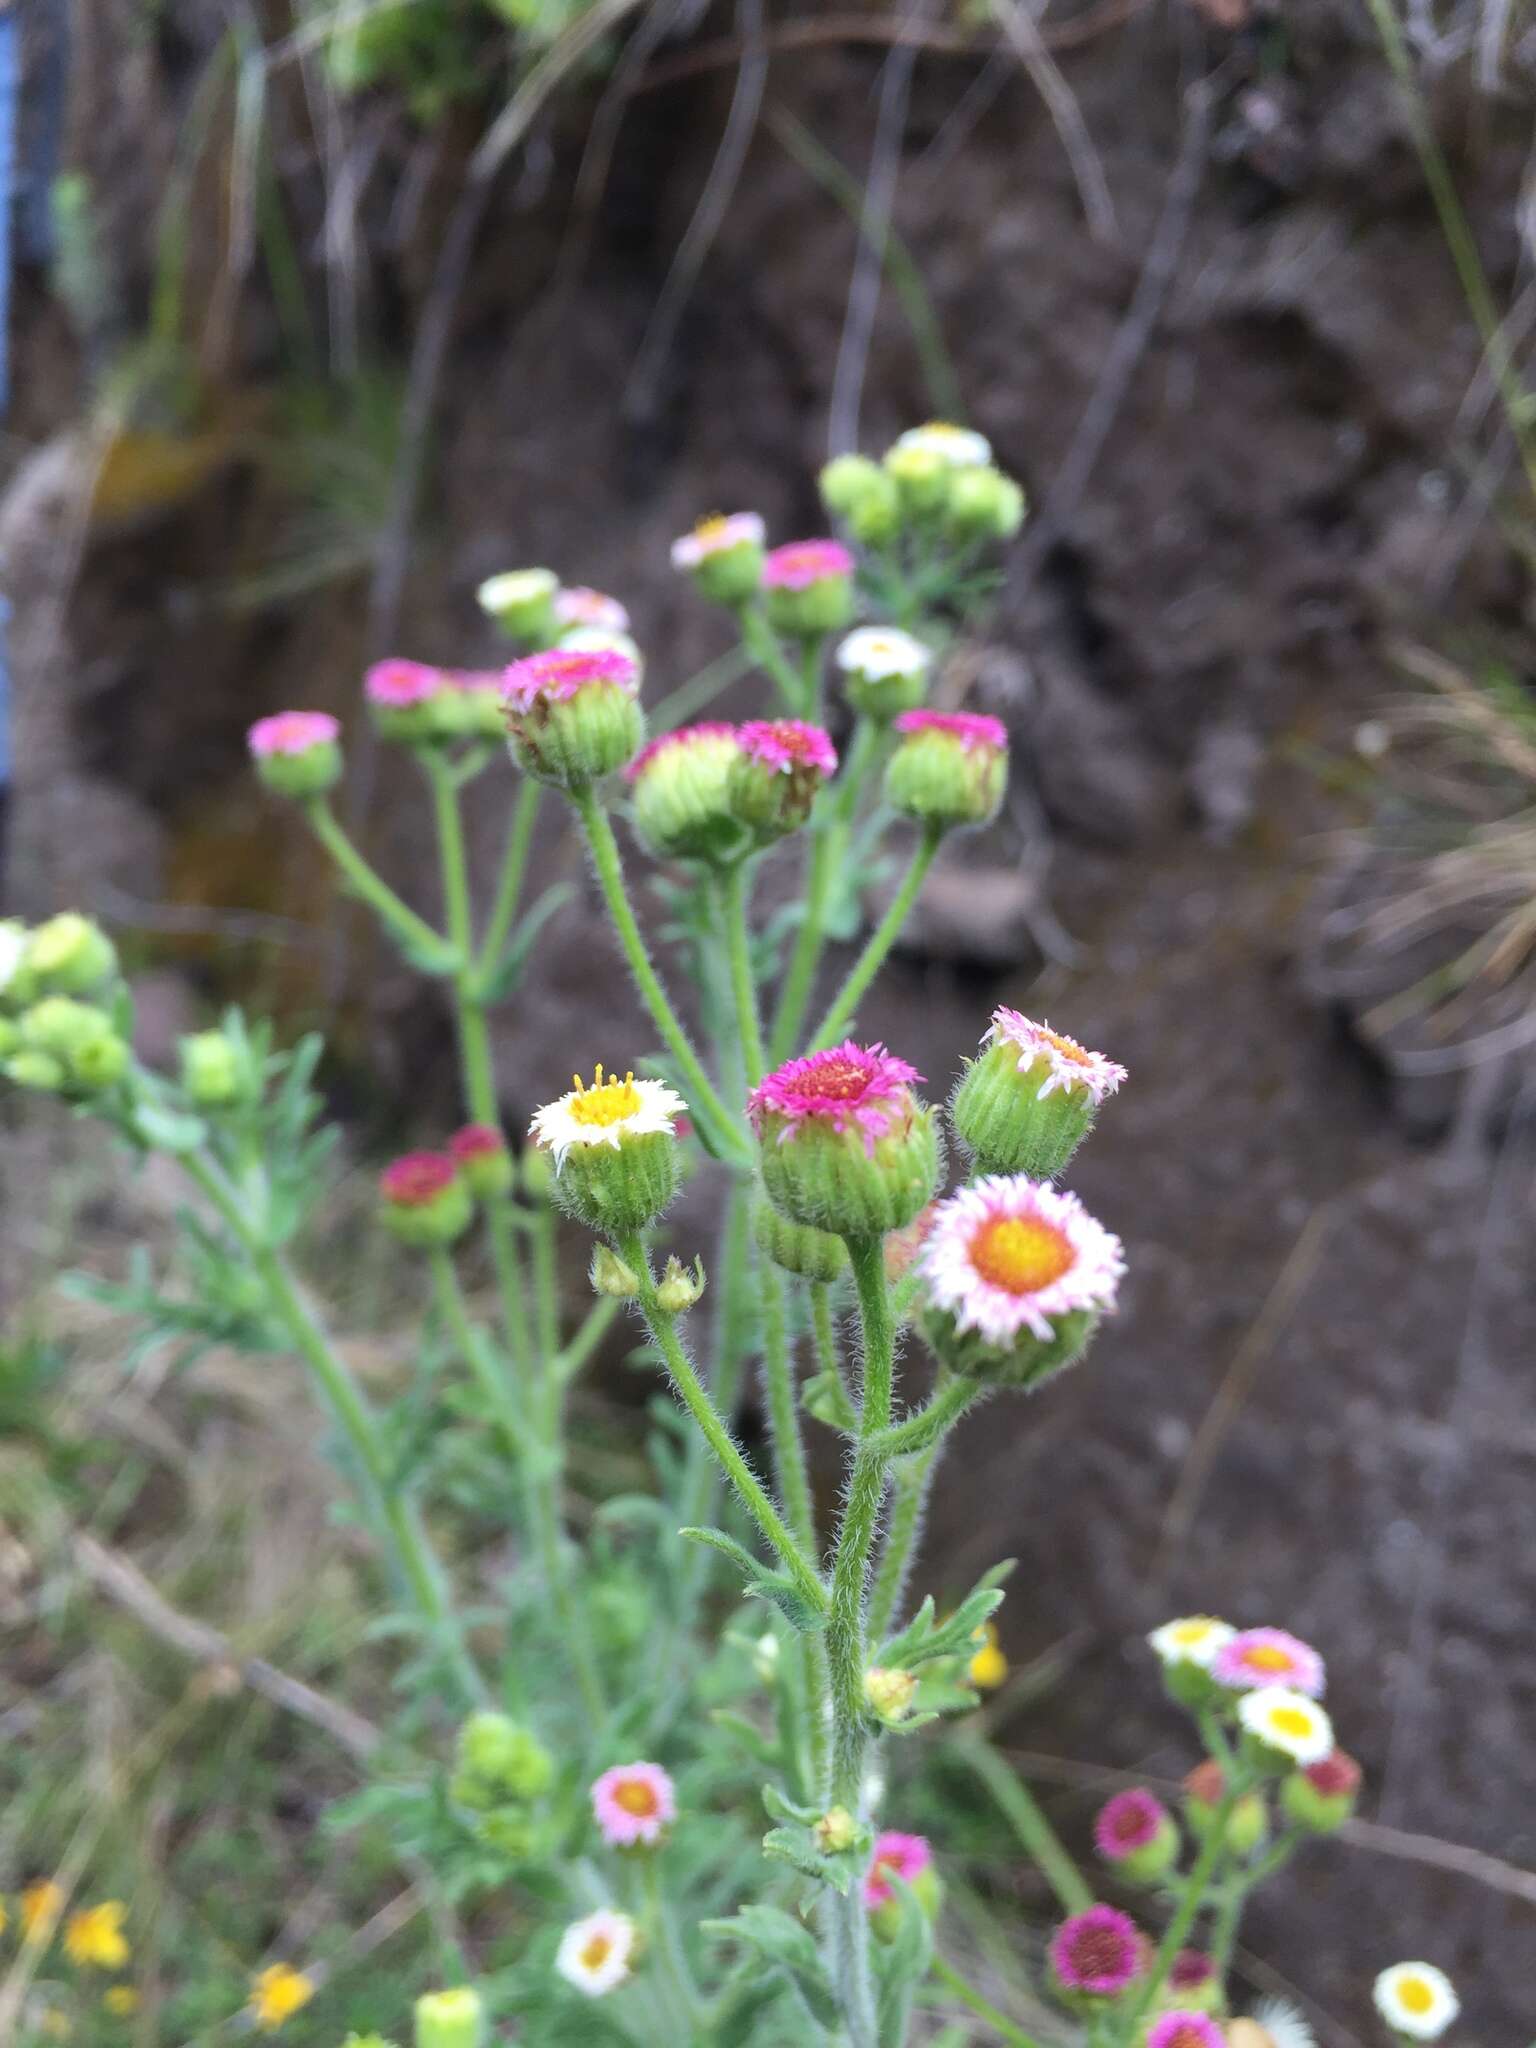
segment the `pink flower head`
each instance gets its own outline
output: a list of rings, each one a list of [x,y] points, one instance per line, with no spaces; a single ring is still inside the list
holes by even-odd
[[[1126,1080],[1126,1070],[1101,1054],[1090,1051],[1064,1035],[1052,1031],[1046,1023],[1036,1023],[1012,1008],[998,1007],[983,1040],[1016,1049],[1018,1071],[1022,1073],[1043,1062],[1046,1070],[1036,1099],[1043,1100],[1056,1089],[1067,1092],[1079,1087],[1086,1089],[1097,1106]]]
[[[1167,1981],[1169,1988],[1175,1991],[1190,1991],[1197,1990],[1211,1983],[1216,1973],[1213,1958],[1200,1950],[1185,1948],[1177,1952],[1170,1966]]]
[[[554,599],[555,620],[563,627],[583,627],[623,633],[630,626],[630,616],[625,606],[614,597],[585,586],[561,587]]]
[[[968,750],[983,748],[1004,751],[1008,744],[1007,730],[1000,720],[984,714],[946,713],[923,709],[915,709],[899,715],[894,722],[895,730],[906,735],[933,732],[948,735],[956,739]]]
[[[491,1125],[471,1124],[460,1129],[451,1136],[448,1142],[449,1153],[454,1161],[462,1164],[480,1158],[501,1156],[507,1149],[503,1133]]]
[[[379,1190],[385,1201],[397,1207],[416,1208],[429,1205],[456,1181],[458,1169],[454,1159],[444,1154],[421,1151],[401,1156],[389,1164],[379,1176]]]
[[[1118,1996],[1140,1974],[1143,1961],[1143,1938],[1129,1916],[1107,1905],[1097,1904],[1065,1921],[1058,1929],[1051,1943],[1051,1962],[1058,1981],[1069,1990],[1105,1997]]]
[[[931,1304],[952,1314],[958,1331],[976,1330],[990,1344],[1011,1345],[1025,1327],[1042,1342],[1051,1340],[1056,1318],[1081,1310],[1111,1311],[1124,1265],[1120,1242],[1089,1214],[1075,1195],[1023,1175],[982,1177],[940,1204],[918,1263]]]
[[[763,587],[800,591],[827,579],[851,576],[855,566],[851,552],[838,541],[831,539],[813,539],[787,543],[770,551],[764,559]]]
[[[881,1833],[875,1842],[871,1864],[864,1881],[863,1896],[866,1907],[872,1909],[885,1904],[895,1896],[886,1874],[890,1872],[909,1885],[932,1863],[932,1851],[928,1840],[920,1835],[888,1830]]]
[[[310,710],[289,710],[260,719],[251,726],[248,733],[248,747],[255,757],[264,758],[276,755],[300,755],[315,747],[336,742],[341,730],[338,720],[329,713]]]
[[[822,728],[792,718],[767,721],[748,721],[737,728],[737,735],[745,755],[781,773],[809,770],[828,778],[837,771],[838,757],[830,737]]]
[[[1211,1668],[1218,1683],[1234,1690],[1248,1690],[1280,1685],[1319,1700],[1325,1691],[1325,1667],[1322,1657],[1310,1646],[1281,1629],[1261,1628],[1239,1632],[1220,1649]]]
[[[863,1133],[866,1151],[872,1155],[876,1139],[901,1122],[909,1107],[908,1087],[923,1078],[909,1063],[890,1054],[881,1042],[864,1048],[849,1040],[838,1047],[793,1059],[768,1074],[748,1097],[748,1115],[760,1135],[768,1118],[783,1119],[778,1141],[781,1145],[806,1123],[821,1123],[839,1134],[853,1127]]]
[[[1094,1822],[1094,1841],[1099,1854],[1108,1861],[1116,1863],[1154,1841],[1169,1818],[1162,1804],[1148,1789],[1137,1787],[1115,1794],[1100,1810]]]
[[[556,648],[535,653],[509,665],[503,675],[503,699],[514,711],[527,712],[538,701],[567,701],[581,690],[596,685],[616,686],[633,696],[639,691],[639,669],[629,657],[615,650],[573,650]]]
[[[364,683],[365,695],[370,703],[388,710],[403,710],[429,701],[451,685],[450,675],[440,668],[404,658],[390,658],[374,664],[366,671]]]
[[[672,1777],[660,1766],[650,1762],[640,1761],[606,1770],[591,1786],[593,1812],[605,1840],[614,1847],[652,1846],[676,1817],[676,1801]]]
[[[703,721],[665,732],[648,742],[624,769],[625,779],[633,784],[657,758],[675,748],[688,746],[702,740],[714,741],[737,738],[737,728],[727,721]]]
[[[1225,2048],[1225,2037],[1219,2023],[1203,2012],[1188,2010],[1172,2010],[1163,2014],[1153,2022],[1147,2035],[1147,2048]]]

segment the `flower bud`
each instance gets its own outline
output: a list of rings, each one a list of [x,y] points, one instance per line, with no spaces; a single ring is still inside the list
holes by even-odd
[[[1161,1802],[1150,1792],[1139,1786],[1113,1796],[1101,1809],[1095,1821],[1094,1835],[1097,1851],[1128,1883],[1155,1884],[1178,1860],[1180,1845],[1179,1829]]]
[[[1220,1765],[1209,1758],[1190,1772],[1184,1780],[1184,1813],[1192,1834],[1202,1841],[1208,1836],[1225,1791],[1225,1775]],[[1268,1808],[1261,1793],[1251,1792],[1242,1795],[1233,1806],[1226,1825],[1226,1843],[1231,1854],[1245,1859],[1266,1840],[1269,1829]]]
[[[962,470],[951,477],[943,510],[943,522],[946,533],[961,545],[990,540],[1008,540],[1015,536],[1024,522],[1026,507],[1024,492],[1014,480],[992,467]]]
[[[590,1284],[597,1295],[611,1299],[630,1300],[637,1298],[639,1293],[639,1280],[632,1268],[617,1255],[607,1243],[600,1241],[595,1246],[589,1269]]]
[[[770,1203],[759,1203],[754,1210],[754,1233],[759,1249],[774,1265],[808,1280],[825,1284],[837,1279],[847,1265],[846,1248],[841,1238],[782,1216]]]
[[[882,725],[923,703],[932,658],[929,649],[914,636],[897,628],[859,627],[845,637],[836,648],[835,662],[842,674],[844,692],[854,709]]]
[[[646,847],[660,858],[720,859],[738,852],[744,844],[744,829],[731,808],[732,775],[742,751],[734,725],[708,721],[663,734],[645,746],[624,771],[632,791],[634,828]]]
[[[1006,1007],[995,1010],[978,1059],[969,1062],[952,1100],[951,1116],[955,1129],[982,1173],[1024,1173],[1039,1179],[1053,1179],[1061,1173],[1091,1127],[1099,1105],[1125,1080],[1124,1068]]]
[[[483,2038],[484,2012],[479,1994],[470,1985],[424,1995],[416,2000],[414,2011],[414,2048],[479,2048]]]
[[[752,511],[730,515],[715,515],[700,522],[692,531],[673,542],[671,549],[672,567],[692,575],[697,588],[708,600],[737,609],[757,593],[762,577],[766,531],[762,518]]]
[[[748,1112],[758,1138],[763,1186],[774,1207],[787,1219],[847,1238],[879,1237],[910,1222],[931,1196],[939,1173],[939,1142],[933,1114],[913,1093],[910,1084],[921,1078],[909,1064],[890,1055],[882,1044],[863,1048],[848,1040],[842,1046],[790,1061],[765,1077],[749,1097]]]
[[[677,1190],[678,1172],[675,1119],[686,1108],[681,1098],[660,1080],[611,1077],[605,1081],[600,1064],[590,1087],[575,1076],[573,1090],[535,1113],[530,1133],[553,1151],[556,1170],[555,1195],[572,1215],[606,1236],[621,1237],[646,1229],[660,1217]]]
[[[504,705],[513,754],[528,774],[568,791],[586,787],[629,761],[642,744],[644,718],[637,701],[638,672],[635,664],[619,653],[587,653],[556,649],[528,656],[506,670]]]
[[[457,1803],[477,1811],[487,1811],[501,1803],[531,1803],[550,1789],[555,1777],[554,1759],[534,1734],[500,1711],[485,1710],[472,1714],[461,1727],[456,1750],[456,1767],[450,1790]]]
[[[886,769],[885,799],[894,809],[917,822],[946,829],[987,824],[1000,807],[1007,780],[1008,746],[1006,729],[997,719],[982,715],[941,713],[919,709],[900,714],[893,723],[900,741]]]
[[[695,1305],[705,1291],[706,1282],[702,1259],[696,1258],[692,1269],[685,1269],[676,1255],[670,1255],[656,1291],[659,1304],[666,1313],[673,1315],[684,1313]]]
[[[401,1157],[385,1168],[379,1179],[380,1221],[399,1241],[418,1250],[449,1246],[464,1234],[473,1220],[473,1199],[453,1160],[442,1154],[418,1152]]]
[[[1359,1764],[1344,1751],[1336,1749],[1327,1757],[1290,1775],[1281,1783],[1279,1804],[1292,1823],[1310,1833],[1324,1834],[1335,1831],[1352,1817],[1358,1798],[1362,1775]]]
[[[901,1725],[910,1713],[917,1690],[917,1678],[912,1671],[900,1668],[872,1667],[865,1673],[864,1688],[866,1701],[873,1715],[885,1725],[893,1727]]]
[[[255,1078],[245,1053],[221,1030],[213,1029],[183,1036],[179,1046],[182,1088],[195,1107],[212,1110],[226,1108],[253,1095]]]
[[[341,779],[340,723],[328,713],[316,711],[287,711],[259,720],[248,731],[248,745],[260,780],[275,793],[294,799],[306,799],[326,793]]]
[[[482,610],[493,619],[502,633],[529,650],[546,648],[554,642],[560,629],[555,606],[560,581],[553,571],[543,568],[529,568],[503,572],[481,582],[475,595]]]
[[[473,1124],[461,1128],[448,1140],[448,1150],[472,1196],[479,1200],[504,1196],[512,1190],[515,1174],[514,1164],[501,1131],[492,1125]]]
[[[792,638],[809,641],[842,631],[852,619],[854,604],[853,578],[854,562],[847,549],[835,540],[819,539],[789,543],[773,550],[763,561],[762,583],[769,622],[778,631]]]
[[[80,995],[92,991],[113,977],[117,970],[117,956],[111,941],[94,921],[76,912],[61,912],[30,932],[19,968],[38,994]]]
[[[803,826],[823,783],[837,770],[837,754],[828,735],[821,728],[796,720],[749,721],[736,730],[738,754],[730,773],[729,796],[732,813],[759,844],[767,844]]]

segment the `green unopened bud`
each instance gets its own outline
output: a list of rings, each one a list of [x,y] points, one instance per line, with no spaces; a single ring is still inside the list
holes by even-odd
[[[917,708],[894,720],[899,742],[887,766],[884,789],[890,807],[917,822],[945,830],[986,824],[997,812],[1007,785],[1007,731],[998,719],[983,715],[936,712]]]
[[[77,995],[93,991],[115,974],[117,966],[115,948],[96,922],[76,912],[64,912],[49,919],[30,933],[21,965],[22,971],[32,977],[39,993]]]
[[[635,1272],[605,1242],[599,1241],[594,1249],[589,1271],[590,1284],[598,1296],[621,1300],[636,1299],[639,1292],[639,1283]]]
[[[758,1203],[754,1213],[754,1232],[759,1248],[772,1263],[807,1280],[826,1284],[836,1280],[847,1266],[846,1248],[842,1239],[828,1232],[796,1222],[782,1215],[770,1203]]]
[[[692,1269],[685,1269],[676,1255],[670,1255],[661,1280],[656,1287],[657,1299],[663,1310],[672,1315],[684,1313],[695,1305],[705,1291],[706,1282],[702,1258],[696,1258]]]
[[[179,1041],[182,1086],[190,1100],[201,1109],[222,1109],[251,1097],[254,1079],[247,1056],[225,1033],[217,1029],[190,1034]]]
[[[1011,539],[1021,528],[1026,514],[1026,501],[1021,487],[1011,478],[991,467],[959,471],[952,477],[943,511],[943,522],[946,532],[958,543]]]
[[[467,1986],[426,1995],[417,1999],[414,2010],[414,2048],[479,2048],[483,2037],[484,2011],[479,1994],[471,1987]]]
[[[873,1715],[886,1726],[898,1726],[909,1716],[917,1690],[917,1676],[909,1670],[898,1668],[872,1667],[865,1673],[864,1688],[866,1701]]]
[[[543,568],[528,568],[500,573],[483,581],[477,589],[477,600],[482,610],[493,619],[502,633],[526,649],[539,649],[553,644],[560,630],[555,601],[561,584],[553,571]]]
[[[845,1806],[837,1805],[825,1812],[814,1825],[814,1832],[818,1846],[826,1854],[839,1854],[853,1847],[862,1831],[859,1823]]]
[[[1123,1067],[1009,1008],[995,1010],[980,1056],[968,1064],[951,1102],[951,1117],[957,1133],[974,1158],[978,1173],[991,1174],[1024,1173],[1037,1180],[1058,1178],[1093,1125],[1099,1106],[1126,1079]]]
[[[460,1729],[451,1792],[457,1803],[482,1812],[508,1802],[530,1803],[547,1792],[555,1779],[554,1759],[535,1735],[502,1712],[486,1710],[471,1715]]]

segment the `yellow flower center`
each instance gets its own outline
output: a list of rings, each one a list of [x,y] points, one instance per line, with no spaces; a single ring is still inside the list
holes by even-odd
[[[972,1267],[986,1282],[1016,1296],[1039,1292],[1070,1270],[1076,1261],[1076,1252],[1067,1237],[1053,1225],[1034,1217],[1002,1216],[986,1222],[971,1240],[969,1254]]]
[[[655,1817],[659,1810],[659,1802],[654,1788],[647,1782],[637,1779],[626,1779],[618,1785],[613,1795],[616,1804],[628,1814],[636,1818],[647,1819]]]
[[[583,1968],[591,1972],[599,1970],[607,1960],[613,1948],[612,1938],[602,1933],[594,1933],[580,1951],[579,1960]]]
[[[1289,1651],[1274,1645],[1260,1645],[1247,1651],[1244,1661],[1258,1671],[1281,1673],[1289,1671],[1294,1663]]]
[[[1433,1989],[1421,1978],[1409,1977],[1400,1981],[1397,1988],[1399,2004],[1408,2012],[1417,2015],[1422,2015],[1430,2011],[1435,2003]]]
[[[1269,1715],[1270,1726],[1276,1733],[1298,1739],[1305,1737],[1312,1732],[1313,1725],[1311,1717],[1303,1708],[1292,1706],[1274,1708]]]
[[[591,1086],[584,1084],[579,1076],[573,1076],[574,1095],[570,1103],[570,1114],[578,1124],[595,1127],[609,1127],[638,1113],[643,1105],[631,1071],[621,1081],[615,1076],[604,1082],[602,1065],[598,1063]]]

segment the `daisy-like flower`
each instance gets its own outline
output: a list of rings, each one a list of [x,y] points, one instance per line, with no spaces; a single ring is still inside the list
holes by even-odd
[[[638,1926],[629,1915],[604,1907],[571,1924],[564,1932],[556,1956],[556,1968],[566,1981],[589,1997],[602,1997],[622,1986],[632,1974],[638,1939]]]
[[[127,1908],[123,1901],[110,1900],[72,1913],[65,1922],[64,1945],[71,1960],[83,1966],[112,1970],[120,1969],[129,1959],[129,1944],[121,1929]]]
[[[1057,1929],[1050,1947],[1051,1962],[1057,1981],[1064,1989],[1093,1997],[1117,1997],[1142,1973],[1144,1952],[1142,1935],[1128,1915],[1107,1905],[1097,1903],[1083,1912],[1070,1917]]]
[[[855,565],[851,553],[840,541],[819,538],[786,543],[772,550],[765,559],[762,579],[765,589],[802,592],[830,578],[851,577]]]
[[[672,541],[670,553],[672,567],[684,571],[695,571],[713,557],[731,550],[745,548],[761,551],[766,541],[766,524],[758,513],[748,511],[727,515],[712,515],[702,520],[688,533]]]
[[[1226,2048],[1225,2038],[1220,2027],[1212,2017],[1200,2011],[1174,2009],[1161,2014],[1152,2024],[1147,2035],[1147,2048]]]
[[[1236,1691],[1271,1686],[1283,1686],[1319,1699],[1325,1691],[1325,1666],[1320,1654],[1310,1646],[1282,1630],[1262,1627],[1236,1633],[1220,1648],[1210,1668],[1220,1684]]]
[[[877,1837],[863,1887],[863,1897],[866,1908],[875,1909],[891,1901],[896,1896],[888,1878],[892,1874],[911,1886],[933,1862],[931,1844],[922,1836],[888,1829]]]
[[[51,1931],[66,1902],[66,1895],[62,1886],[53,1879],[43,1879],[33,1883],[23,1890],[19,1899],[19,1917],[23,1940],[30,1941],[41,1939],[46,1931]]]
[[[1424,1962],[1404,1962],[1392,1966],[1378,1974],[1373,1987],[1373,1999],[1377,2010],[1387,2025],[1400,2035],[1416,2041],[1437,2041],[1458,2017],[1461,2003],[1449,1978],[1437,1968]]]
[[[1094,1839],[1098,1853],[1108,1861],[1119,1863],[1155,1842],[1168,1825],[1170,1817],[1161,1802],[1147,1788],[1135,1787],[1116,1794],[1100,1809],[1094,1824]]]
[[[616,648],[582,649],[559,647],[532,654],[508,666],[503,679],[503,703],[514,754],[527,773],[569,791],[587,786],[631,760],[643,741],[644,723],[637,701],[640,673],[638,662]]]
[[[585,586],[561,587],[553,601],[555,620],[563,628],[593,628],[616,633],[628,632],[631,617],[621,601],[607,594]]]
[[[674,1783],[663,1767],[645,1760],[605,1770],[590,1788],[593,1812],[605,1840],[616,1847],[653,1846],[677,1816]]]
[[[791,1060],[767,1075],[749,1094],[747,1110],[755,1129],[781,1147],[814,1121],[841,1135],[854,1129],[862,1135],[865,1152],[872,1156],[876,1140],[893,1128],[906,1111],[910,1086],[924,1078],[909,1063],[890,1053],[882,1042],[862,1047],[850,1040],[837,1047]]]
[[[1118,1284],[1125,1268],[1120,1242],[1088,1213],[1076,1196],[1023,1176],[987,1175],[940,1203],[918,1262],[924,1292],[923,1327],[928,1340],[954,1369],[1025,1386],[1071,1362],[1081,1352],[1099,1316],[1114,1309]]]
[[[298,709],[279,712],[260,719],[249,728],[248,743],[251,753],[261,760],[276,755],[292,756],[305,754],[316,747],[337,743],[341,730],[339,721],[332,715],[323,711]]]
[[[983,468],[992,461],[992,448],[987,438],[978,432],[936,420],[904,431],[893,445],[894,449],[937,457],[946,466],[954,468]]]
[[[590,1085],[573,1075],[573,1090],[537,1111],[531,1123],[530,1136],[553,1152],[557,1171],[563,1167],[572,1148],[619,1147],[628,1139],[653,1134],[673,1135],[677,1118],[687,1108],[682,1098],[663,1081],[633,1077],[633,1073],[605,1078],[601,1062]]]
[[[1126,1069],[1099,1053],[1087,1050],[1071,1038],[1053,1031],[1046,1022],[1036,1023],[1012,1008],[998,1007],[982,1043],[992,1043],[1015,1055],[1017,1072],[1039,1079],[1038,1096],[1042,1101],[1055,1091],[1085,1090],[1097,1105],[1116,1092],[1126,1078]]]
[[[1188,1664],[1209,1671],[1221,1649],[1237,1634],[1231,1625],[1215,1617],[1201,1615],[1175,1618],[1149,1633],[1147,1640],[1162,1663],[1166,1666]]]
[[[1253,2024],[1262,2029],[1271,2048],[1316,2048],[1316,2035],[1310,2023],[1294,2004],[1280,1996],[1271,1996],[1259,2001],[1255,2006],[1250,2017]]]
[[[310,1977],[283,1962],[264,1967],[253,1979],[248,2004],[255,2026],[264,2031],[275,2031],[313,1999],[316,1987]]]
[[[751,1091],[746,1110],[759,1141],[763,1185],[774,1208],[792,1221],[847,1238],[877,1238],[907,1225],[930,1200],[938,1175],[938,1141],[933,1114],[911,1091],[918,1072],[879,1044],[861,1046],[848,1039],[840,1046],[790,1060],[769,1074]]]
[[[1326,1712],[1309,1695],[1288,1687],[1268,1686],[1241,1695],[1237,1705],[1238,1718],[1245,1732],[1266,1751],[1276,1752],[1302,1766],[1314,1764],[1331,1754],[1335,1746],[1332,1725]]]

